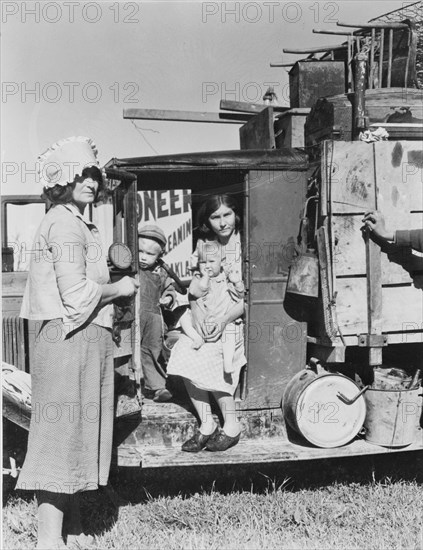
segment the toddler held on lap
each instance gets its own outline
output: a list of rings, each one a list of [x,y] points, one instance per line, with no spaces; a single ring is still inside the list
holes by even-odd
[[[213,332],[216,323],[215,319],[220,318],[228,312],[234,304],[243,299],[244,293],[244,286],[241,273],[235,268],[229,267],[226,275],[222,266],[222,250],[219,242],[203,243],[199,250],[198,268],[195,272],[189,288],[190,298],[190,307],[191,311],[186,313],[181,320],[181,325],[184,332],[193,342],[192,347],[197,350],[203,345],[209,334]],[[236,341],[240,339],[241,323],[232,322],[225,327],[221,336],[224,373],[234,373],[233,360],[235,351]]]

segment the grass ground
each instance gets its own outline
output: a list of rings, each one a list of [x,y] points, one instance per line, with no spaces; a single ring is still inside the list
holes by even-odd
[[[96,549],[182,549],[186,550],[217,549],[360,549],[423,549],[423,454],[419,452],[407,452],[387,456],[359,457],[347,459],[249,466],[235,466],[210,469],[176,469],[114,472],[111,482],[117,494],[118,506],[103,492],[85,493],[83,501],[86,531],[95,535]],[[12,492],[6,502],[4,509],[3,549],[7,550],[30,549],[35,547],[36,533],[36,507],[32,496]]]

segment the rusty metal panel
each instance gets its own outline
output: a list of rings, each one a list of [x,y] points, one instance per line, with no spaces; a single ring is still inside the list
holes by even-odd
[[[300,107],[312,107],[316,100],[320,98],[345,93],[345,70],[343,61],[301,61],[296,63],[289,73],[290,93],[290,104],[291,108]]]
[[[300,215],[304,206],[307,175],[305,171],[290,172],[286,171],[266,172],[250,172],[247,183],[247,225],[246,229],[249,239],[246,243],[247,253],[247,269],[246,278],[248,290],[247,349],[248,364],[247,397],[243,404],[246,408],[279,407],[286,383],[293,375],[304,367],[306,348],[306,326],[301,308],[301,299],[291,302],[285,295],[288,271],[299,228]]]

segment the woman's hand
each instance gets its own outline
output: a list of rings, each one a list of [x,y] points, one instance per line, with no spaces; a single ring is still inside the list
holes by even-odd
[[[117,287],[118,297],[128,298],[133,297],[136,293],[140,285],[136,280],[128,276],[125,276],[116,283]]]
[[[122,300],[124,305],[135,295],[139,287],[139,283],[129,276],[126,276],[114,283],[110,283],[102,285],[102,295],[100,303],[101,307],[116,301]]]
[[[364,227],[369,229],[376,236],[384,239],[394,241],[394,235],[392,231],[387,231],[385,225],[385,221],[384,217],[382,213],[378,211],[367,211],[362,221],[364,222]]]

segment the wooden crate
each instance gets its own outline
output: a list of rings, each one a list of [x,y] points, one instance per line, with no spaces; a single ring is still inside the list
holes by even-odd
[[[291,109],[279,115],[276,119],[274,125],[276,148],[282,148],[287,147],[292,148],[305,146],[304,126],[306,119],[310,112],[310,108],[298,108],[294,109]]]
[[[391,140],[412,140],[423,139],[423,90],[416,89],[389,88],[365,90],[365,113],[370,127],[374,130],[379,126],[385,127]],[[353,94],[343,94],[319,99],[313,106],[305,124],[305,146],[312,146],[324,140],[331,139],[345,141],[351,141],[354,136],[353,104],[354,100]]]
[[[352,143],[328,141],[324,145],[322,165],[322,191],[321,212],[323,223],[327,228],[331,259],[330,269],[328,276],[333,287],[330,294],[336,298],[333,323],[337,323],[348,345],[357,345],[358,335],[368,333],[368,315],[366,265],[366,246],[361,230],[363,214],[368,210],[377,208],[385,214],[387,227],[393,229],[423,228],[423,158],[421,142],[407,141],[367,143],[357,142]],[[381,280],[372,282],[381,287],[381,332],[387,335],[389,343],[423,341],[423,255],[417,252],[391,245],[381,248]]]

